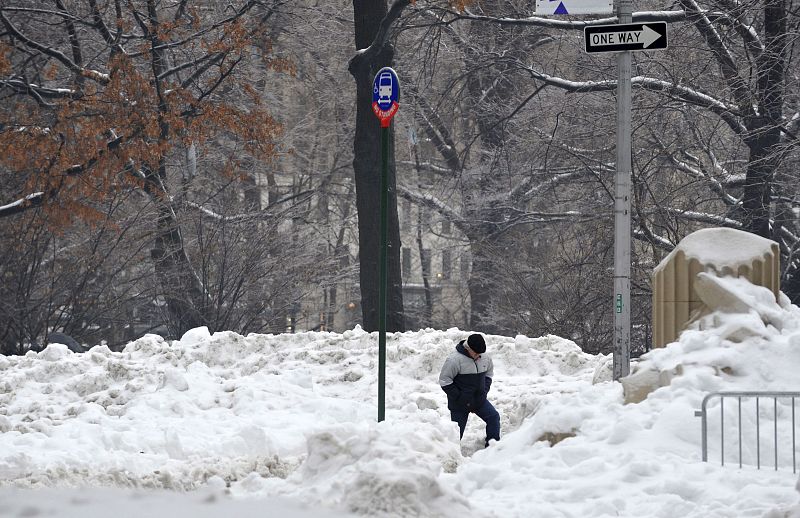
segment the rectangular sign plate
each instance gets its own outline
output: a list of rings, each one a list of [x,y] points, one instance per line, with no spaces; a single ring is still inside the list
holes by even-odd
[[[537,0],[536,5],[536,14],[539,16],[562,15],[584,15],[588,14],[607,15],[613,14],[613,0]]]
[[[647,50],[659,50],[667,48],[667,25],[664,21],[654,22],[591,26],[584,27],[585,43],[585,52],[590,53]]]

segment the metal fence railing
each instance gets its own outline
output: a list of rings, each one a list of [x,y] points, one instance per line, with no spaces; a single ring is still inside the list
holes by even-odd
[[[725,399],[737,399],[735,417],[738,421],[738,433],[735,441],[738,446],[738,460],[740,469],[743,464],[743,444],[751,444],[752,434],[754,434],[756,467],[760,470],[762,457],[761,438],[762,432],[761,428],[762,412],[766,413],[765,419],[769,420],[771,414],[773,439],[770,452],[774,458],[774,469],[777,470],[779,465],[779,421],[782,422],[780,438],[787,444],[791,435],[791,458],[793,473],[797,473],[797,456],[795,400],[800,398],[800,392],[780,392],[744,391],[742,392],[717,392],[706,395],[703,400],[701,410],[695,411],[695,416],[702,418],[702,461],[708,462],[709,402],[715,398],[719,399],[719,441],[721,465],[725,466]],[[755,420],[749,420],[750,429],[743,435],[742,399],[754,400]],[[761,405],[762,400],[771,400],[772,411]],[[783,450],[782,458],[788,465],[788,450]],[[790,421],[791,429],[787,429]]]

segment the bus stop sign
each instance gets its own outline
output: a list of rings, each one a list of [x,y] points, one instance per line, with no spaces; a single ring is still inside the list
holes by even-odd
[[[395,71],[389,67],[384,67],[376,74],[373,84],[373,101],[372,105],[374,114],[381,120],[381,127],[388,128],[391,120],[396,113],[399,107],[399,81]]]

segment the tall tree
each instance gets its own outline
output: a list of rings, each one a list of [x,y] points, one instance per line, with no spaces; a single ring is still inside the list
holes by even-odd
[[[372,110],[373,78],[380,68],[391,65],[394,51],[389,41],[391,27],[411,0],[396,0],[388,12],[386,0],[353,0],[355,44],[358,52],[350,61],[349,70],[356,83],[356,122],[353,165],[355,178],[359,235],[360,281],[363,323],[364,328],[369,331],[378,331],[380,230],[379,220],[380,206],[381,150],[380,125]],[[404,331],[401,266],[400,262],[400,235],[397,211],[396,180],[396,170],[394,156],[394,136],[392,131],[389,142],[389,217],[387,285],[387,311],[386,326],[388,331]]]
[[[193,151],[220,133],[227,133],[243,144],[244,151],[259,159],[271,156],[278,126],[249,85],[248,76],[235,73],[256,55],[269,62],[269,48],[254,45],[270,15],[283,1],[240,0],[219,8],[149,0],[100,4],[93,0],[66,3],[56,0],[54,9],[38,9],[25,2],[4,2],[0,8],[1,68],[11,73],[0,81],[0,92],[15,108],[4,112],[0,125],[0,166],[26,180],[22,200],[0,212],[0,216],[12,215],[41,204],[67,221],[76,215],[88,219],[96,216],[92,204],[109,194],[131,188],[141,188],[156,209],[151,257],[174,334],[210,322],[207,291],[187,254],[180,224],[181,198],[177,194],[174,163],[184,147]],[[221,94],[235,88],[245,91],[237,104],[226,102]],[[221,171],[233,175],[237,168],[237,157],[230,157]]]
[[[787,31],[786,4],[781,0],[734,6],[724,2],[681,1],[682,11],[634,13],[634,21],[664,19],[672,24],[671,34],[678,34],[676,48],[663,53],[642,54],[636,64],[633,86],[639,90],[634,131],[659,135],[652,139],[665,145],[657,155],[640,145],[633,152],[642,156],[634,176],[639,206],[635,216],[634,236],[647,242],[655,250],[672,247],[676,240],[701,223],[739,227],[780,241],[786,262],[785,289],[797,300],[796,255],[798,236],[785,221],[778,222],[771,209],[776,192],[775,175],[797,147],[795,117],[784,118],[787,69],[792,66],[793,31]],[[559,89],[568,93],[602,93],[616,89],[611,62],[600,57],[578,55],[552,62],[533,55],[523,60],[510,49],[499,49],[492,54],[499,66],[527,73],[528,91]],[[497,33],[508,27],[535,26],[560,36],[547,39],[558,45],[560,54],[578,40],[565,32],[603,21],[573,21],[483,12],[491,2],[469,2],[474,6],[468,11],[450,11],[445,22],[449,30],[460,20],[497,24]],[[657,209],[647,208],[649,194],[665,191],[665,181],[664,168],[664,156],[669,156],[672,169],[691,174],[681,185],[672,184],[671,206],[658,203]],[[571,124],[563,111],[549,134],[580,135],[583,128]],[[585,180],[602,179],[609,166],[600,164],[583,172]],[[506,112],[519,119],[524,112],[524,104],[509,97]],[[782,186],[781,203],[794,204],[796,187]],[[567,153],[587,164],[595,160],[574,146]],[[682,133],[693,139],[690,150],[680,145]],[[565,186],[582,175],[563,175]],[[702,181],[709,191],[697,192],[696,181]],[[555,145],[571,144],[561,136],[561,143],[553,139]],[[601,120],[596,116],[587,124],[598,125]],[[685,113],[685,117],[676,121],[675,113]],[[745,165],[744,171],[736,173],[740,163]],[[663,226],[664,216],[668,216],[669,225]],[[486,99],[492,90],[483,89]],[[568,79],[572,76],[587,78],[579,80]]]

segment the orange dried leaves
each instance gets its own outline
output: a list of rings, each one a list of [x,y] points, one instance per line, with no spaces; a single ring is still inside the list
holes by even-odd
[[[0,42],[0,74],[5,75],[11,73],[11,64],[8,55],[10,53],[11,47],[4,43]]]
[[[460,12],[464,10],[475,2],[475,0],[448,0],[449,5],[454,9]]]
[[[263,63],[273,70],[294,73],[294,65],[287,59],[273,57],[271,43],[253,42],[253,35],[258,31],[248,30],[245,23],[237,21],[228,24],[207,41],[198,38],[183,49],[189,52],[222,53],[227,57],[198,76],[194,86],[181,87],[168,81],[178,81],[178,76],[155,78],[149,42],[130,43],[126,53],[110,53],[105,80],[85,82],[81,95],[48,100],[49,106],[39,105],[29,97],[18,97],[15,106],[0,113],[0,167],[14,172],[24,179],[24,193],[58,191],[58,197],[45,208],[54,215],[63,210],[85,221],[95,221],[100,215],[93,207],[121,189],[142,186],[142,179],[123,172],[146,167],[155,172],[176,150],[176,146],[187,146],[191,143],[200,148],[222,133],[237,141],[236,147],[258,160],[269,160],[276,152],[276,139],[282,128],[260,103],[260,97],[247,74],[228,73],[232,64],[250,55],[254,45],[259,48]],[[192,23],[159,24],[158,35],[164,39],[183,37],[197,28],[197,16]],[[56,64],[42,73],[46,80],[53,83],[72,77],[69,70]],[[13,73],[10,47],[0,42],[0,73]],[[211,87],[219,87],[220,82],[237,95],[223,98],[207,93]],[[236,178],[242,157],[231,156],[228,161],[229,174]]]

